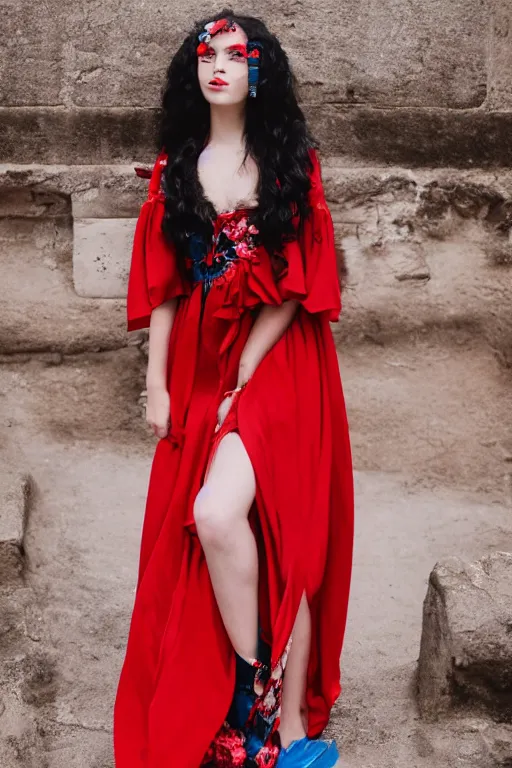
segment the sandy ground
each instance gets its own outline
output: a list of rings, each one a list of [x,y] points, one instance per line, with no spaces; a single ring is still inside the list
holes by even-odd
[[[338,739],[344,768],[422,768],[476,766],[476,747],[464,737],[443,738],[443,732],[419,721],[413,698],[414,675],[419,649],[422,604],[429,574],[437,559],[454,554],[471,560],[497,549],[512,551],[511,465],[506,460],[512,415],[511,373],[501,369],[485,344],[462,333],[409,338],[391,348],[370,345],[344,349],[340,359],[351,428],[356,474],[356,538],[352,593],[342,667],[343,692],[333,714],[330,731]],[[113,700],[127,634],[135,584],[139,539],[154,439],[147,433],[137,402],[144,380],[138,349],[131,347],[117,351],[72,357],[5,361],[0,366],[0,383],[5,440],[0,448],[8,468],[14,462],[33,475],[35,488],[27,537],[28,579],[49,634],[57,667],[57,688],[51,704],[46,707],[42,741],[48,768],[109,768],[111,764],[111,721]]]

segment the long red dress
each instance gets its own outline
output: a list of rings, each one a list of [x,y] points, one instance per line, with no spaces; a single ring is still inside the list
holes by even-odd
[[[161,233],[164,194],[159,180],[167,157],[161,152],[152,173],[148,198],[143,204],[136,227],[127,295],[128,331],[148,327],[152,309],[173,297],[180,297],[169,343],[168,372],[172,424],[168,437],[158,440],[151,469],[142,535],[137,587],[124,663],[121,672],[114,709],[114,748],[117,768],[198,768],[202,765],[242,765],[233,758],[220,759],[214,749],[232,699],[235,679],[235,656],[218,609],[193,517],[193,504],[218,441],[230,430],[238,431],[254,467],[257,491],[250,517],[260,553],[260,622],[264,639],[270,646],[274,690],[269,692],[279,720],[280,685],[294,621],[303,592],[307,594],[312,617],[312,642],[307,681],[308,736],[320,735],[327,724],[331,707],[341,691],[339,662],[345,629],[351,575],[353,536],[353,476],[347,420],[335,346],[329,322],[338,320],[341,304],[332,219],[324,197],[318,156],[310,149],[314,166],[310,199],[312,209],[301,238],[283,247],[289,267],[281,278],[274,278],[268,252],[254,242],[255,229],[247,226],[250,209],[238,209],[216,216],[212,244],[191,243],[190,280],[183,279],[176,268],[175,254]],[[264,358],[243,391],[236,397],[221,430],[215,433],[217,410],[225,391],[236,387],[239,359],[260,305],[278,305],[291,297],[301,303],[289,327]],[[271,749],[259,756],[256,765],[274,766],[275,756]]]

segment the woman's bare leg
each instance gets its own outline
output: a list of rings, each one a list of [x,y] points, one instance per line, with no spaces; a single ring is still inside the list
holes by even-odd
[[[196,498],[194,506],[194,517],[199,538],[203,547],[213,588],[222,618],[233,647],[239,655],[247,659],[257,657],[258,627],[258,555],[256,542],[248,521],[248,515],[255,496],[256,482],[252,464],[240,437],[237,432],[229,432],[219,443],[203,486]]]
[[[292,634],[292,643],[285,670],[283,686],[281,709],[281,716],[279,730],[282,746],[287,748],[291,741],[302,738],[306,735],[307,719],[307,713],[305,697],[306,692],[307,672],[311,641],[311,619],[307,599],[304,593],[299,607]]]
[[[194,514],[198,534],[205,553],[210,576],[223,621],[233,646],[240,655],[247,659],[257,657],[258,611],[258,553],[255,539],[248,522],[248,514],[254,500],[256,487],[253,468],[240,436],[234,432],[227,434],[219,444],[204,484],[195,501]],[[305,701],[306,679],[311,639],[311,619],[306,596],[303,595],[292,632],[293,639],[285,670],[279,731],[283,747],[306,735],[307,715]]]

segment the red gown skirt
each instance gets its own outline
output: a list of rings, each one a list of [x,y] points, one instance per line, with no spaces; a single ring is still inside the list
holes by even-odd
[[[162,237],[163,196],[159,178],[166,156],[158,158],[136,228],[128,288],[127,306],[129,331],[148,326],[152,309],[172,297],[179,300],[168,349],[168,381],[172,422],[168,437],[158,440],[152,464],[142,534],[137,586],[124,662],[121,671],[114,708],[114,744],[116,768],[198,768],[202,765],[244,765],[228,756],[215,762],[215,748],[234,694],[235,656],[218,610],[203,551],[194,524],[193,505],[216,447],[226,432],[237,430],[254,467],[257,491],[250,517],[260,556],[259,610],[262,635],[270,647],[273,679],[281,678],[301,596],[305,591],[312,616],[312,641],[307,680],[308,736],[318,736],[326,726],[332,705],[341,692],[339,663],[346,622],[352,562],[353,530],[353,478],[348,426],[335,346],[329,321],[338,319],[341,307],[332,222],[323,194],[318,160],[314,151],[311,197],[312,211],[301,238],[284,246],[288,267],[281,279],[275,280],[267,252],[255,243],[246,208],[217,216],[212,246],[195,253],[191,280],[185,281],[176,268],[173,250]],[[241,353],[262,304],[278,305],[291,297],[301,303],[288,329],[266,355],[244,389],[236,396],[221,429],[216,433],[217,410],[225,391],[235,387]],[[270,766],[276,763],[271,750],[256,764]]]

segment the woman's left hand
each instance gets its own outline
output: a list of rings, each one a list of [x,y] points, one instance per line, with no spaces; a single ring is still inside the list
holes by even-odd
[[[217,412],[217,425],[214,431],[218,431],[226,417],[228,413],[231,406],[234,395],[230,394],[222,400]]]

